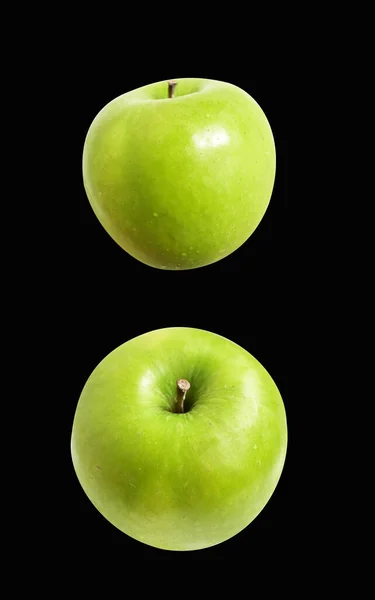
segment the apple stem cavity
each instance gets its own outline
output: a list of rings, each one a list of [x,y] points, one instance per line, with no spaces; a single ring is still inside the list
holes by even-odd
[[[177,82],[174,80],[169,80],[168,83],[168,98],[174,98],[175,86],[176,88]]]
[[[177,382],[176,408],[175,412],[180,414],[184,413],[184,402],[186,395],[187,392],[190,388],[190,382],[184,379],[178,379]]]

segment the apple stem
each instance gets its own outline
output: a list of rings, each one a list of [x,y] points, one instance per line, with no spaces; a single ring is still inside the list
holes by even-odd
[[[168,98],[174,98],[174,93],[177,82],[174,80],[169,80],[168,83]]]
[[[180,414],[184,413],[184,402],[186,395],[187,392],[190,388],[190,382],[184,379],[178,379],[177,382],[176,408],[176,413],[180,413]]]

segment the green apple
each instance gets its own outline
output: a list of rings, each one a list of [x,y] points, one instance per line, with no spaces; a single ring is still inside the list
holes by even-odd
[[[241,246],[258,226],[269,204],[275,177],[275,148],[271,128],[263,111],[250,95],[235,85],[213,80],[188,78],[151,84],[119,96],[104,107],[91,124],[85,141],[83,155],[83,179],[87,195],[96,216],[109,234],[128,253],[145,264],[162,269],[193,269],[213,263],[225,257]]]
[[[259,514],[273,493],[282,472],[287,449],[287,428],[284,404],[275,383],[262,365],[249,353],[233,342],[214,333],[192,328],[175,327],[153,331],[139,336],[121,345],[100,362],[87,380],[80,397],[74,418],[71,442],[72,459],[76,474],[87,496],[103,516],[124,533],[148,545],[167,550],[196,550],[216,545],[240,532]]]

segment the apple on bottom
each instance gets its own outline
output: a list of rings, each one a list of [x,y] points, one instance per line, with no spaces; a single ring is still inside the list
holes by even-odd
[[[264,367],[249,353],[231,341],[211,332],[191,328],[173,327],[143,334],[119,346],[100,362],[85,384],[78,403],[74,419],[71,442],[72,461],[78,478],[87,496],[105,518],[124,533],[146,544],[163,549],[180,551],[201,549],[221,543],[244,529],[261,511],[273,493],[282,472],[287,448],[287,426],[284,405],[276,385]]]

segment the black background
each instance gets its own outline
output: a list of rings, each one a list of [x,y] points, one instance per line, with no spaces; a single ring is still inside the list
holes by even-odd
[[[109,58],[100,52],[89,62],[83,50],[74,60],[67,61],[65,75],[71,86],[61,91],[64,114],[61,120],[62,153],[66,162],[56,175],[61,178],[60,194],[65,198],[53,241],[59,274],[58,286],[59,304],[52,319],[59,322],[62,338],[70,348],[64,366],[51,375],[61,382],[59,387],[64,409],[58,420],[63,443],[58,447],[64,470],[64,479],[59,493],[63,495],[61,520],[54,530],[54,540],[66,538],[73,547],[116,551],[121,557],[151,560],[177,560],[236,559],[244,553],[280,552],[296,527],[296,473],[298,469],[297,453],[294,444],[294,374],[292,365],[299,350],[295,348],[295,332],[298,327],[296,308],[300,301],[296,278],[296,267],[291,262],[294,234],[289,184],[291,174],[290,155],[290,135],[294,100],[289,83],[294,73],[288,66],[281,68],[272,57],[258,65],[223,63],[213,56],[163,57],[148,57],[131,66]],[[70,459],[70,433],[75,410],[82,388],[93,369],[111,350],[133,337],[148,331],[169,326],[187,326],[205,329],[229,338],[254,355],[271,374],[283,397],[288,417],[289,445],[284,471],[274,494],[260,515],[240,534],[220,545],[201,551],[178,553],[158,550],[139,543],[120,532],[103,518],[86,497],[75,475]],[[265,112],[274,133],[277,156],[277,169],[274,189],[268,209],[258,228],[244,245],[231,255],[215,264],[197,270],[178,272],[162,271],[143,265],[125,253],[108,235],[94,216],[83,188],[81,162],[84,139],[91,122],[102,107],[116,96],[146,84],[174,77],[201,77],[227,81],[242,88],[255,98]]]

